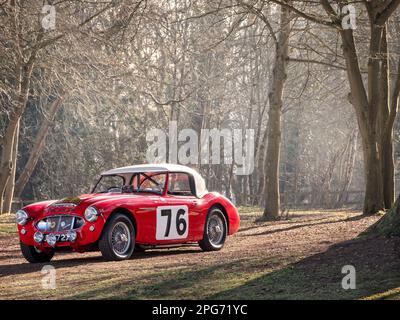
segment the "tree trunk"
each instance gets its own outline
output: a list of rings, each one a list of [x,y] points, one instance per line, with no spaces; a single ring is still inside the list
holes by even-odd
[[[377,120],[377,131],[379,135],[379,148],[381,164],[381,170],[384,206],[385,209],[390,209],[394,202],[394,166],[393,143],[392,141],[393,137],[393,123],[391,123],[391,116],[396,116],[391,114],[391,112],[396,112],[398,107],[394,108],[391,106],[390,87],[390,71],[389,50],[387,42],[387,37],[386,26],[382,33],[381,47],[380,52],[381,66],[379,95],[379,110]]]
[[[4,199],[3,206],[1,212],[2,213],[7,213],[11,212],[12,203],[14,191],[15,183],[16,168],[18,151],[18,145],[19,135],[15,133],[14,138],[13,144],[12,165],[12,173],[8,180],[5,191],[4,195]],[[20,123],[17,124],[16,132],[19,132]]]
[[[57,112],[60,108],[62,104],[64,97],[60,96],[51,103],[49,113],[47,117],[45,116],[43,120],[40,128],[36,137],[35,142],[30,152],[29,158],[18,178],[18,179],[15,185],[14,197],[20,197],[23,191],[26,184],[29,180],[43,151],[45,146],[45,142],[49,129],[50,125],[54,119]]]
[[[379,155],[377,148],[376,137],[373,135],[367,138],[369,139],[364,138],[362,143],[363,147],[364,163],[365,179],[366,185],[364,203],[364,208],[363,210],[364,214],[373,214],[384,209],[383,192],[383,188]]]
[[[378,105],[379,101],[376,95],[380,91],[376,81],[372,81],[370,78],[379,77],[379,69],[376,71],[376,62],[373,58],[369,65],[369,72],[368,76],[369,90],[369,95],[367,95],[360,69],[352,30],[342,30],[341,34],[343,46],[343,51],[346,61],[347,71],[351,92],[350,101],[355,110],[362,142],[364,161],[365,193],[363,214],[372,214],[384,209],[383,192],[383,182],[381,172],[381,160],[379,156],[379,148],[380,142],[378,138],[376,120],[379,110]],[[379,41],[379,37],[375,35],[371,35],[371,42]],[[377,44],[371,45],[373,49]],[[374,28],[371,32],[377,32]]]
[[[400,89],[400,59],[397,66],[397,75],[391,77],[393,85],[391,89],[388,84],[388,91],[391,95],[387,97],[386,102],[388,107],[385,108],[387,117],[382,125],[383,129],[383,133],[381,138],[382,170],[383,184],[384,190],[383,192],[384,196],[385,208],[388,209],[392,207],[394,200],[395,189],[394,180],[394,160],[393,137],[393,128],[397,113],[399,101]],[[387,70],[390,71],[389,63],[387,60]],[[389,75],[386,79],[390,79]]]
[[[343,181],[343,185],[339,193],[335,206],[335,208],[342,208],[348,197],[348,192],[352,181],[355,162],[357,150],[357,142],[358,132],[354,131],[351,135],[349,139],[347,147],[344,155],[345,157],[343,164],[343,173],[340,180]]]
[[[269,94],[269,109],[267,127],[268,132],[267,139],[267,146],[264,161],[264,195],[265,201],[264,218],[269,219],[275,219],[279,217],[280,207],[279,176],[280,151],[281,145],[281,127],[282,101],[284,86],[287,76],[288,49],[290,30],[290,10],[282,5],[281,12],[280,30],[276,44],[276,51],[271,90]]]
[[[389,91],[392,91],[391,98],[388,104],[390,107],[390,112],[388,116],[387,121],[384,125],[384,130],[381,143],[383,152],[382,153],[382,173],[384,188],[384,194],[385,208],[391,208],[394,200],[395,189],[394,180],[394,161],[393,138],[393,128],[397,113],[399,101],[400,89],[400,61],[399,59],[397,69],[397,74],[393,82],[393,89],[391,90],[389,86]]]
[[[382,150],[381,158],[382,168],[383,191],[384,203],[385,209],[390,209],[394,202],[395,183],[394,182],[394,162],[392,130],[390,130],[390,133],[386,133],[382,138],[381,146]]]
[[[14,117],[10,121],[7,128],[6,133],[4,137],[4,141],[1,160],[0,167],[0,202],[1,212],[3,212],[3,205],[5,189],[12,174],[13,170],[13,153],[14,147],[15,137],[18,133],[17,128],[18,130],[19,117]]]
[[[369,236],[400,236],[400,195],[394,205],[383,217],[370,227],[363,233],[360,235]]]
[[[32,56],[28,64],[19,66],[17,67],[18,79],[16,90],[17,94],[17,98],[11,112],[10,120],[7,126],[5,134],[0,164],[0,207],[3,206],[4,195],[6,187],[13,171],[13,163],[12,158],[13,154],[14,142],[19,140],[14,140],[15,135],[19,136],[19,132],[18,128],[21,117],[25,109],[26,104],[28,100],[28,96],[30,85],[34,56]]]
[[[257,158],[259,171],[260,172],[259,177],[257,194],[259,195],[257,204],[260,206],[263,206],[265,201],[263,200],[264,184],[265,186],[264,179],[264,165],[265,161],[264,160],[266,152],[266,145],[268,129],[265,129],[260,144],[258,152],[258,160]]]

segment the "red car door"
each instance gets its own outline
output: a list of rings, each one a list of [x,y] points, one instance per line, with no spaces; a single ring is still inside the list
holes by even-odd
[[[199,226],[201,223],[201,211],[199,205],[199,200],[195,195],[194,185],[191,181],[191,177],[186,173],[169,173],[168,178],[168,186],[166,194],[163,199],[166,204],[157,208],[157,228],[156,239],[160,241],[165,241],[177,243],[196,241],[202,238],[202,230],[199,232]]]
[[[162,245],[163,244],[175,244],[202,240],[204,219],[202,215],[201,205],[202,201],[195,196],[191,187],[189,174],[183,173],[169,173],[168,188],[166,194],[158,196],[154,195],[147,197],[151,203],[148,202],[146,206],[136,212],[140,217],[141,223],[138,234],[137,239],[139,243]],[[157,179],[156,174],[151,179]]]

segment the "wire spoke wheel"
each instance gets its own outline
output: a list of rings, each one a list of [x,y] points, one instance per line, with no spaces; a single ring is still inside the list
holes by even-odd
[[[25,245],[24,243],[20,242],[21,251],[26,260],[31,263],[40,263],[49,262],[52,258],[54,254],[54,250],[50,250],[45,252],[40,250],[34,246]]]
[[[104,258],[109,261],[115,261],[129,259],[133,252],[135,245],[135,230],[133,225],[129,217],[124,214],[120,213],[112,214],[109,218],[102,235],[99,240],[98,246]]]
[[[120,221],[115,224],[112,230],[111,235],[111,240],[112,248],[115,254],[119,256],[123,256],[126,254],[130,247],[131,243],[131,234],[129,228],[125,223]]]
[[[210,217],[210,218],[208,222],[207,229],[207,233],[209,240],[210,241],[212,245],[217,246],[221,245],[223,243],[221,243],[224,237],[225,229],[225,224],[221,217],[219,215],[215,214]]]
[[[206,220],[203,239],[198,242],[200,247],[204,251],[217,251],[221,249],[224,245],[228,232],[228,223],[225,217],[223,212],[218,208],[213,207],[208,214]]]

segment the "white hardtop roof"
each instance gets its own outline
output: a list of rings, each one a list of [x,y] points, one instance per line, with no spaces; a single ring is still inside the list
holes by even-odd
[[[186,166],[174,164],[144,164],[140,165],[136,165],[117,168],[106,171],[100,175],[114,175],[125,174],[145,172],[183,172],[193,174],[198,174],[197,171]]]

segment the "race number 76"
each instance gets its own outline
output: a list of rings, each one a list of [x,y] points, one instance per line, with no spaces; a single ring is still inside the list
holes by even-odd
[[[165,240],[182,239],[187,238],[188,234],[189,223],[188,214],[188,206],[162,206],[157,208],[156,236],[156,240]]]

